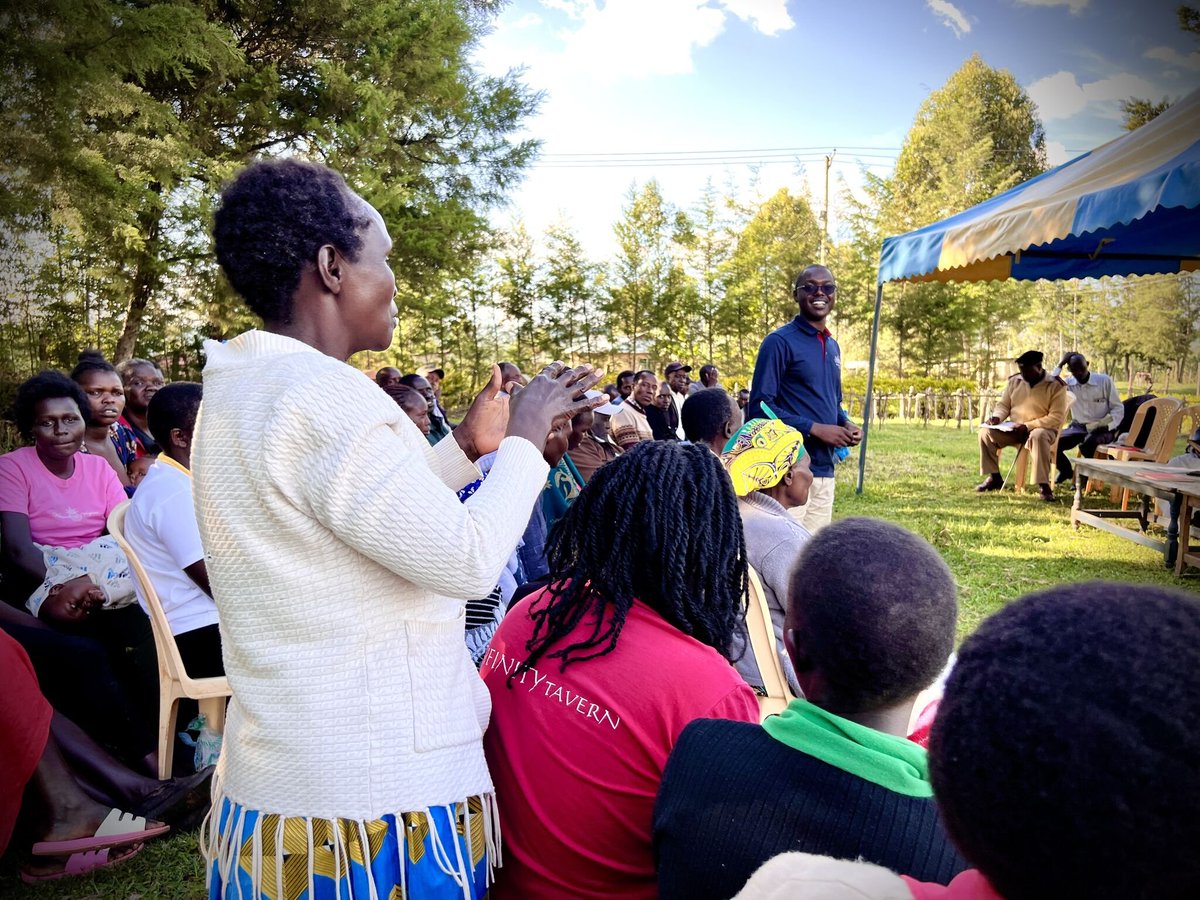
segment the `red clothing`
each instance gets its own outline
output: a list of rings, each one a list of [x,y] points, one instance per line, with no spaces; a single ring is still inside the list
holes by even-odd
[[[28,516],[32,540],[36,543],[55,547],[76,548],[85,545],[105,532],[108,513],[127,498],[117,475],[104,458],[83,453],[75,453],[73,474],[65,480],[48,471],[33,447],[23,447],[0,457],[0,512],[20,513]]]
[[[0,630],[0,715],[0,856],[4,853],[10,839],[21,806],[24,789],[39,763],[47,742],[53,709],[41,693],[30,659],[20,644],[6,633]]]
[[[959,874],[947,885],[920,882],[906,876],[900,876],[912,893],[914,900],[1004,900],[978,870],[970,869]]]
[[[760,715],[754,693],[716,650],[679,631],[646,605],[635,601],[628,614],[615,649],[605,655],[571,664],[563,673],[558,660],[544,660],[508,684],[508,677],[528,655],[525,647],[533,632],[530,607],[544,601],[545,589],[517,603],[502,621],[480,668],[492,696],[493,712],[484,745],[498,798],[504,861],[490,896],[495,900],[515,898],[657,897],[657,882],[651,847],[653,805],[667,758],[683,727],[696,718],[724,718],[757,723]],[[596,620],[588,617],[562,645],[590,634]]]

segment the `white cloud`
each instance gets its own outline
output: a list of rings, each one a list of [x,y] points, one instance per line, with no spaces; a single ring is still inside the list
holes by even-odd
[[[542,69],[543,82],[552,88],[566,79],[585,78],[588,82],[609,84],[659,75],[680,75],[693,73],[693,55],[697,49],[709,46],[723,33],[731,17],[736,17],[764,36],[774,36],[796,25],[786,10],[786,0],[567,0],[540,0],[546,13],[544,26],[552,30],[553,40],[549,45],[523,48],[522,59],[532,70]],[[531,23],[526,15],[506,26],[509,31]],[[491,62],[489,50],[479,54],[485,63]]]
[[[1045,6],[1049,7],[1060,6],[1067,6],[1072,14],[1076,15],[1089,5],[1090,0],[1016,0],[1020,4],[1030,6]]]
[[[793,28],[795,23],[786,10],[786,0],[721,0],[721,5],[738,18],[749,23],[758,31],[768,37]]]
[[[1045,145],[1047,162],[1052,167],[1060,165],[1073,158],[1063,143],[1056,141],[1047,141]]]
[[[547,9],[561,11],[574,20],[580,20],[592,6],[591,0],[541,0],[542,6]]]
[[[963,13],[948,0],[927,0],[927,5],[946,26],[952,29],[957,37],[970,32],[972,27]]]
[[[1091,107],[1098,107],[1094,112],[1109,118],[1119,119],[1121,115],[1119,101],[1135,96],[1148,97],[1158,96],[1161,92],[1143,78],[1127,73],[1122,73],[1080,85],[1073,73],[1064,70],[1033,82],[1028,88],[1028,93],[1036,104],[1043,121],[1069,118]]]
[[[1172,66],[1200,71],[1200,51],[1194,51],[1186,56],[1173,48],[1165,46],[1159,46],[1149,50],[1144,54],[1146,58],[1162,61]]]
[[[514,29],[520,29],[536,27],[542,24],[543,20],[540,16],[535,13],[530,12],[525,14],[506,27]]]

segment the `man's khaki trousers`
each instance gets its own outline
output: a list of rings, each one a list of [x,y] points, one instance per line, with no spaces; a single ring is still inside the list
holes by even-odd
[[[1030,450],[1035,484],[1045,484],[1051,481],[1050,472],[1054,456],[1053,446],[1057,433],[1056,429],[1034,428],[1025,442]],[[979,434],[981,475],[999,474],[999,451],[1007,447],[1019,447],[1022,442],[1014,433],[981,427]]]

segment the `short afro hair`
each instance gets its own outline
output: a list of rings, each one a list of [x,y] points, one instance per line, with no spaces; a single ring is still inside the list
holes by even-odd
[[[357,259],[363,244],[362,233],[372,223],[340,174],[324,166],[299,159],[259,160],[241,171],[224,189],[214,222],[214,242],[218,261],[232,287],[245,301],[249,308],[266,322],[284,324],[291,322],[293,297],[305,268],[315,264],[318,249],[328,243],[352,261]]]
[[[802,632],[797,639],[809,664],[823,675],[828,691],[820,704],[839,716],[876,710],[913,696],[936,681],[953,648],[957,615],[956,585],[951,572],[936,550],[919,536],[895,524],[875,519],[856,517],[838,521],[820,530],[802,548],[790,581],[788,620]]]
[[[166,385],[154,394],[147,407],[147,424],[153,438],[164,450],[170,446],[170,432],[177,428],[189,434],[194,430],[198,410],[202,399],[202,386],[196,382],[179,381]]]
[[[725,427],[734,415],[735,405],[729,395],[719,387],[696,392],[687,397],[681,408],[681,423],[688,441],[707,444],[724,432]]]
[[[89,421],[90,407],[87,398],[79,384],[57,371],[46,370],[26,380],[18,388],[11,407],[11,416],[21,436],[27,441],[32,439],[32,431],[37,403],[45,400],[65,398],[75,401],[85,422]]]
[[[1004,898],[1200,898],[1200,764],[1200,603],[1194,595],[1155,586],[1094,582],[1057,587],[1020,599],[987,619],[963,645],[949,677],[931,736],[929,758],[934,794],[952,840]]]

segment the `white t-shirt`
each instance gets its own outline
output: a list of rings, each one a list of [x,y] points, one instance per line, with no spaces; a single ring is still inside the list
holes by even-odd
[[[194,511],[191,476],[179,466],[160,457],[152,466],[135,492],[125,522],[126,538],[141,562],[157,593],[173,634],[177,635],[217,623],[218,617],[214,601],[184,572],[184,568],[205,558]],[[149,615],[142,589],[137,585],[138,601]]]

